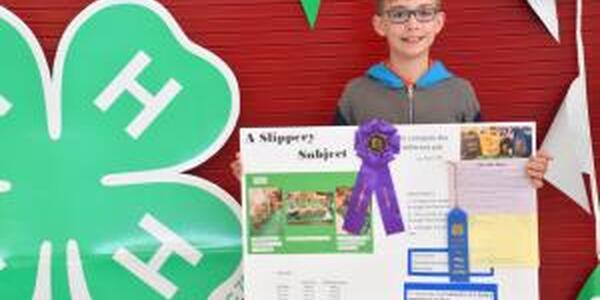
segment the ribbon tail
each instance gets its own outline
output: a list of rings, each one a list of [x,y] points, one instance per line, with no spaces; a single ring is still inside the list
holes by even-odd
[[[372,189],[370,181],[371,174],[364,166],[360,171],[353,189],[344,222],[344,230],[352,234],[359,235],[365,223],[367,212],[372,196]]]
[[[393,182],[392,181],[391,175],[388,167],[387,166],[379,171],[375,189],[379,208],[385,230],[388,235],[404,232],[405,228],[400,211]]]

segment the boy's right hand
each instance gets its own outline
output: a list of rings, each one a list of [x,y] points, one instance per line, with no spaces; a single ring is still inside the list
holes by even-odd
[[[241,167],[240,152],[236,153],[236,158],[230,165],[231,171],[232,169],[232,174],[239,180],[241,179],[242,165]]]
[[[548,168],[549,163],[553,159],[548,153],[543,150],[539,150],[537,155],[531,157],[527,164],[526,169],[528,175],[534,187],[537,189],[541,188],[544,184],[543,180]]]

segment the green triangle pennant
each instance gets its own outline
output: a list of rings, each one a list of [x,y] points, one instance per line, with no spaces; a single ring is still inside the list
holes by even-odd
[[[600,267],[596,267],[596,268],[590,276],[586,282],[583,288],[578,295],[577,300],[588,300],[597,299],[596,297],[600,298]]]
[[[301,0],[302,6],[304,11],[306,15],[306,17],[310,25],[311,29],[314,29],[320,8],[321,2],[321,0]]]

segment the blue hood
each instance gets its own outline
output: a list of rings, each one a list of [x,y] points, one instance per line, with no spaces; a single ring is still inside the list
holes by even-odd
[[[392,89],[402,89],[406,87],[406,83],[383,63],[380,63],[373,66],[367,71],[367,75],[371,78],[380,82],[384,85]],[[434,63],[424,75],[417,80],[416,85],[417,88],[429,88],[447,79],[454,77],[454,75],[447,70],[441,61],[435,61]]]

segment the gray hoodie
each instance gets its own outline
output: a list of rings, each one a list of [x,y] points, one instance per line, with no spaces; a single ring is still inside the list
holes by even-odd
[[[364,76],[353,79],[346,87],[338,104],[335,121],[335,125],[358,125],[364,122],[375,118],[379,118],[395,124],[444,123],[476,122],[481,120],[480,107],[472,86],[467,80],[455,76],[448,71],[441,62],[436,61],[424,75],[413,86],[407,86],[403,80],[382,63],[376,65],[370,68]]]

